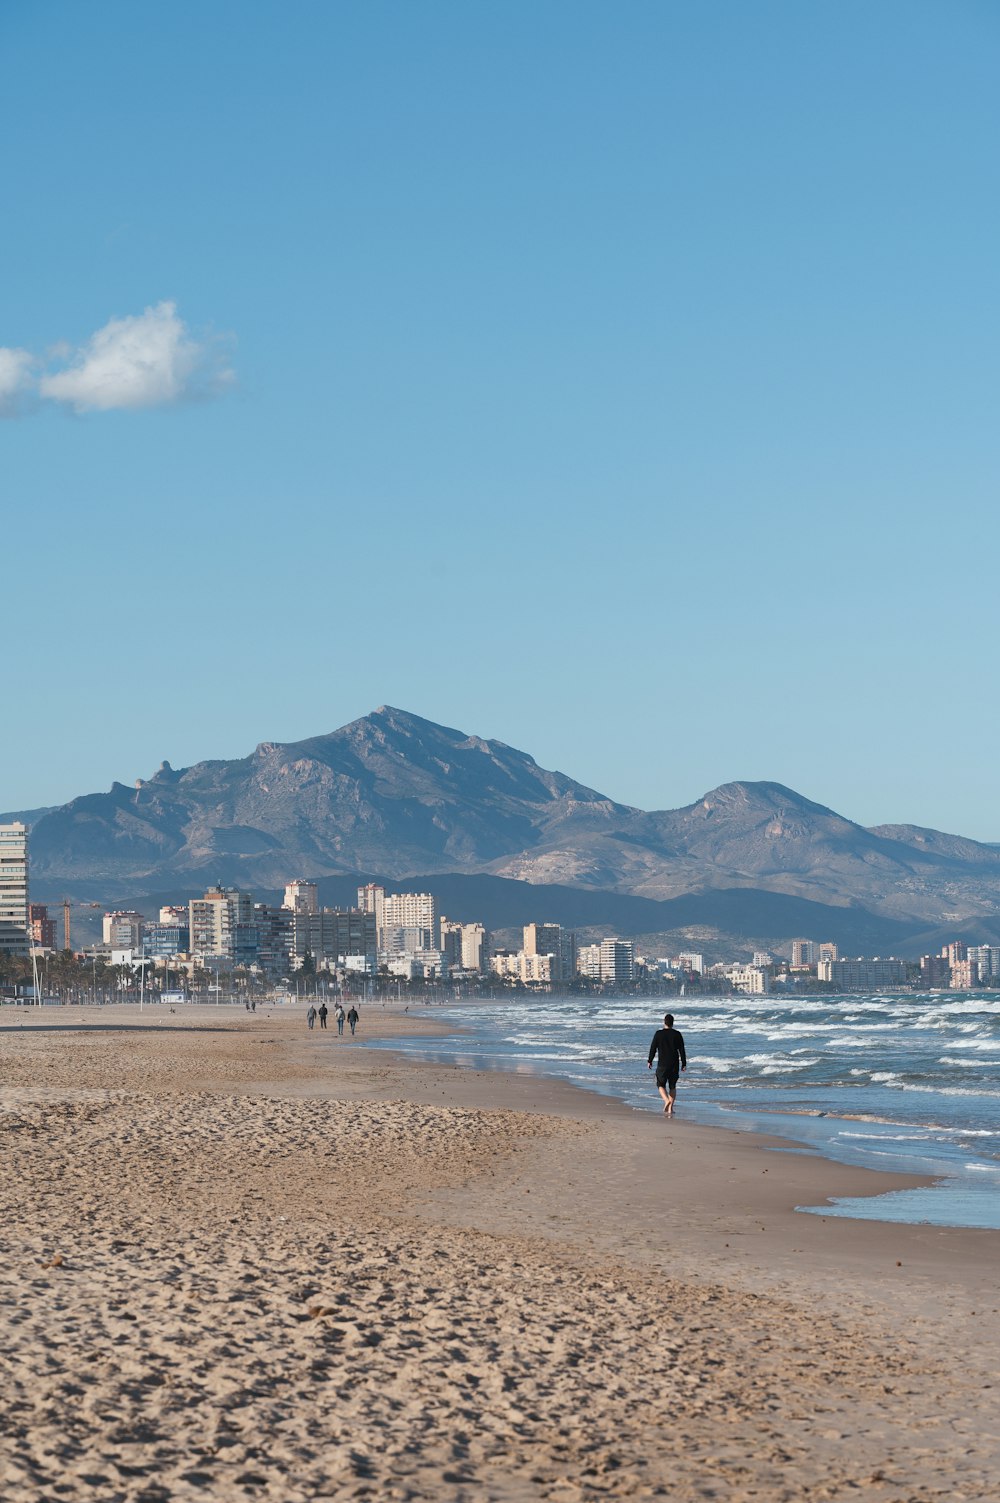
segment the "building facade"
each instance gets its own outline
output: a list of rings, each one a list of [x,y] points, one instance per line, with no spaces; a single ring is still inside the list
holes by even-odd
[[[319,912],[318,891],[316,882],[302,880],[297,880],[286,884],[284,891],[283,907],[295,913],[310,914],[315,914]]]
[[[22,822],[0,825],[0,953],[25,957],[29,952],[28,920],[29,916],[28,891],[28,830]]]
[[[46,905],[38,904],[29,904],[29,922],[31,941],[36,949],[54,951],[56,947],[56,922],[49,915]]]
[[[903,960],[893,957],[883,959],[859,957],[855,959],[820,961],[818,967],[818,979],[832,984],[842,990],[877,990],[884,987],[902,985],[906,979],[906,966]]]

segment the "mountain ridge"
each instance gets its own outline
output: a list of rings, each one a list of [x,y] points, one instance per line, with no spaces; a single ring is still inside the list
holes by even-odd
[[[321,877],[372,869],[399,883],[418,873],[483,874],[541,885],[561,885],[664,901],[725,889],[769,892],[834,907],[854,907],[922,928],[1000,914],[1000,849],[910,824],[864,827],[777,782],[732,781],[680,809],[646,811],[620,803],[560,772],[543,769],[528,753],[386,705],[332,732],[289,743],[262,741],[245,758],[207,760],[179,770],[163,762],[151,778],[80,797],[42,814],[32,828],[32,875],[45,883],[149,889],[215,879],[270,889],[292,876]]]

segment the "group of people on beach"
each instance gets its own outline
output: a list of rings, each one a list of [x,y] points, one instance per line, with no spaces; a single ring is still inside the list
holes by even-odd
[[[349,1024],[352,1037],[361,1018],[354,1003],[346,1013],[342,1003],[338,999],[334,1009],[334,1017],[337,1024],[338,1034],[343,1035],[345,1021]],[[318,1009],[311,1003],[306,1013],[306,1020],[309,1029],[312,1031],[318,1018],[321,1029],[326,1029],[329,1010],[324,1000]]]

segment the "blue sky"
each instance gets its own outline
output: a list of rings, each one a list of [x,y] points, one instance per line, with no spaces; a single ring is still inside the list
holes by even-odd
[[[732,778],[776,779],[865,823],[903,820],[1000,840],[995,793],[998,317],[999,11],[988,3],[562,3],[160,3],[0,2],[5,228],[0,240],[0,480],[7,659],[0,809],[50,803],[175,765],[330,730],[385,702],[509,743],[627,803],[670,808]]]

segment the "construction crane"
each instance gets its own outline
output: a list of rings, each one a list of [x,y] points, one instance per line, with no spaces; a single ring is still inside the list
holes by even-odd
[[[63,912],[63,937],[64,941],[63,950],[68,952],[71,948],[71,907],[94,909],[102,908],[103,904],[96,902],[85,902],[75,901],[65,897],[61,901]]]

